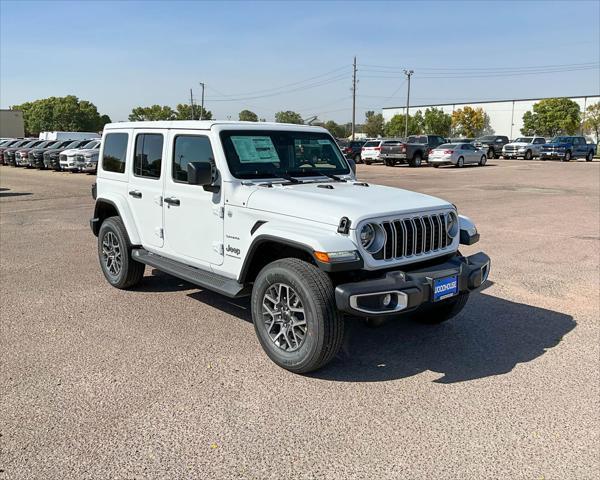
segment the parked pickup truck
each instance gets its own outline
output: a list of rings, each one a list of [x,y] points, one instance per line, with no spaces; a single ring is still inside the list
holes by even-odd
[[[567,162],[572,159],[583,158],[590,162],[592,161],[597,148],[596,144],[586,142],[586,139],[582,136],[558,136],[553,138],[550,142],[543,145],[540,154],[541,160],[556,159]]]
[[[506,159],[522,157],[526,160],[530,160],[534,157],[539,157],[542,146],[547,142],[544,137],[520,137],[512,142],[505,145],[502,150],[502,156]]]
[[[416,136],[409,136],[406,142],[399,140],[391,140],[385,141],[381,147],[381,152],[380,157],[387,166],[393,166],[398,163],[404,164],[407,163],[412,167],[417,167],[421,166],[423,160],[427,160],[430,152],[435,148],[442,144],[446,143],[446,138],[435,135],[418,135]]]
[[[488,135],[477,138],[473,143],[475,147],[486,151],[488,159],[495,158],[499,158],[502,152],[504,146],[510,142],[507,136],[497,135]]]

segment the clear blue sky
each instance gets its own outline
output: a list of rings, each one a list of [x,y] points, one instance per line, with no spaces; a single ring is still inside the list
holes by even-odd
[[[114,121],[125,120],[133,106],[154,104],[171,105],[188,101],[190,86],[199,100],[199,80],[206,83],[206,106],[217,119],[236,118],[241,109],[248,108],[270,121],[278,110],[297,110],[305,117],[317,113],[321,120],[349,121],[351,117],[351,65],[354,54],[358,60],[358,121],[363,119],[365,110],[406,104],[406,88],[401,68],[413,68],[411,104],[550,96],[596,94],[600,93],[600,68],[561,67],[549,73],[528,74],[530,67],[599,63],[600,59],[600,1],[560,2],[322,2],[180,2],[0,1],[0,103],[2,108],[29,100],[71,94],[91,101]]]

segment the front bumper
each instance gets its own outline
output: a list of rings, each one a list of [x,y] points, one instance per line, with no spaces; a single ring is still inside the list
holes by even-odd
[[[404,271],[390,271],[380,278],[338,285],[335,290],[335,296],[337,308],[346,313],[357,316],[368,317],[396,315],[415,310],[422,306],[433,302],[433,285],[435,280],[453,276],[457,277],[457,289],[459,294],[469,292],[477,289],[486,281],[490,270],[490,259],[483,251],[467,257],[463,257],[458,254],[435,265]],[[385,308],[380,301],[389,293],[392,301]]]
[[[546,152],[542,151],[541,153],[540,151],[540,158],[551,158],[549,159],[563,158],[565,155],[566,151],[562,151]]]

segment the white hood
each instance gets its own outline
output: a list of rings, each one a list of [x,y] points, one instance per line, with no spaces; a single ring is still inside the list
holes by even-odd
[[[406,190],[377,185],[361,186],[352,182],[330,182],[326,183],[311,183],[292,185],[274,185],[270,187],[255,187],[246,203],[248,208],[276,213],[332,225],[338,225],[342,217],[347,217],[351,220],[353,229],[361,221],[365,219],[432,210],[451,207],[448,202],[431,196]]]
[[[510,146],[525,147],[531,145],[531,143],[525,142],[512,142],[505,145],[506,146]]]

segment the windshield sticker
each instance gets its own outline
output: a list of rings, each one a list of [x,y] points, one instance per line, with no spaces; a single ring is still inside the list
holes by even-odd
[[[241,163],[279,163],[280,161],[277,152],[273,143],[269,136],[231,136],[231,140]]]

